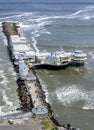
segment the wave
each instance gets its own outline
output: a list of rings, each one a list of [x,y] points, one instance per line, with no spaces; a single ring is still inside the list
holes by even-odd
[[[14,22],[14,20],[18,21],[17,20],[19,21],[23,19],[25,21],[34,22],[34,21],[39,23],[40,21],[40,27],[41,25],[41,21],[43,26],[44,23],[45,26],[49,24],[47,23],[51,23],[54,19],[74,19],[85,20],[89,20],[94,18],[94,6],[89,6],[91,7],[87,7],[87,8],[82,10],[78,10],[77,12],[71,14],[65,15],[61,16],[63,15],[49,16],[51,15],[47,16],[39,16],[39,15],[36,11],[35,13],[29,12],[25,12],[23,13],[19,12],[16,14],[12,14],[14,15],[10,14],[10,16],[3,17],[3,19],[1,16],[0,20],[4,20],[2,21],[6,20],[10,20],[11,19],[12,21],[12,18]]]
[[[10,100],[9,102],[9,99],[6,94],[5,90],[2,91],[3,96],[3,100],[7,103],[4,103],[8,105],[11,107],[13,106],[13,104]]]
[[[13,82],[15,76],[17,76],[13,73],[10,75],[12,75],[11,80],[10,82],[8,79],[10,76],[9,74],[9,77],[4,76],[7,75],[7,71],[5,74],[5,70],[0,70],[0,92],[2,97],[0,103],[1,105],[2,100],[4,102],[2,106],[0,106],[0,114],[1,116],[11,113],[15,112],[17,107],[18,107],[18,101],[19,103],[18,99],[18,95],[16,98],[15,94],[16,96],[16,90],[15,86],[16,86]],[[12,71],[11,67],[8,68],[8,74],[10,71],[10,74],[13,70]],[[11,91],[12,93],[14,90],[14,92],[12,95]],[[11,92],[11,96],[10,95]]]
[[[89,24],[91,25],[87,24],[51,24],[49,25],[45,25],[46,28],[58,28],[56,29],[63,28],[77,28],[81,27],[86,28],[90,28],[94,27],[94,24]]]
[[[12,113],[15,111],[16,111],[16,109],[18,105],[18,103],[17,104],[15,103],[20,101],[18,101],[18,95],[16,98],[15,94],[16,96],[15,90],[16,92],[16,88],[13,88],[16,86],[13,82],[15,76],[13,72],[13,74],[10,75],[12,75],[11,80],[11,81],[8,80],[9,76],[8,79],[5,75],[4,71],[2,70],[0,70],[0,93],[2,94],[2,98],[0,102],[1,104],[2,100],[4,102],[3,106],[0,106],[0,113],[2,116],[7,114]],[[9,71],[10,72],[11,71],[12,73],[13,70],[9,68],[8,72]],[[14,92],[12,95],[11,90],[13,92],[14,90]],[[11,92],[11,96],[10,95]]]
[[[0,18],[0,20],[9,20],[10,21],[10,19],[16,18],[13,21],[16,20],[17,21],[17,18],[22,18],[22,17],[29,17],[29,16],[32,16],[32,14],[36,14],[31,12],[24,12],[24,13],[21,12],[21,13],[20,12],[14,13],[13,15],[12,14],[10,16],[7,16],[2,18]],[[7,15],[9,15],[9,13],[8,14],[6,13]],[[12,20],[11,20],[12,21]]]
[[[49,102],[49,93],[47,89],[47,85],[43,82],[41,78],[39,77],[41,85],[45,93],[46,97],[46,102]]]
[[[13,104],[9,99],[6,94],[5,90],[2,90],[3,99],[2,100],[4,101],[4,105],[2,106],[0,106],[0,115],[3,116],[10,113],[12,114]]]
[[[81,10],[79,10],[71,14],[64,15],[62,16],[63,15],[49,16],[51,15],[47,16],[42,16],[38,17],[38,15],[35,15],[36,18],[38,18],[34,20],[40,21],[45,20],[60,19],[74,19],[85,20],[89,20],[94,18],[94,6],[87,6],[87,7]],[[33,19],[31,17],[33,13],[33,17],[34,15],[34,11],[32,14],[32,12],[28,12],[20,13],[22,12],[17,12],[17,16],[15,13],[15,11],[13,15],[11,13],[10,16],[9,16],[2,18],[1,16],[0,20],[5,20],[15,18],[16,21],[17,18],[28,17],[28,19]],[[25,20],[27,20],[26,18]]]
[[[27,29],[31,30],[31,37],[32,37],[31,39],[33,43],[32,42],[34,49],[35,47],[36,52],[39,52],[39,50],[37,46],[37,38],[41,36],[43,34],[48,34],[48,35],[52,33],[46,29],[48,29],[48,27],[52,27],[53,26],[55,28],[57,26],[61,28],[61,26],[66,27],[90,27],[94,26],[93,24],[91,25],[68,25],[70,24],[66,25],[60,25],[60,24],[58,25],[54,24],[54,19],[74,19],[76,18],[82,20],[82,19],[85,20],[91,20],[89,19],[94,18],[94,12],[93,14],[94,7],[87,7],[87,8],[82,10],[78,10],[77,12],[67,15],[59,16],[55,15],[57,16],[44,16],[37,14],[39,13],[33,13],[29,12],[14,14],[16,15],[9,16],[2,18],[0,18],[0,20],[5,21],[3,20],[8,21],[17,21],[21,23],[21,28],[24,29],[29,30]],[[92,48],[92,46],[86,46],[83,48]]]
[[[51,18],[58,19],[74,19],[85,20],[89,20],[94,18],[94,6],[88,6],[87,8],[80,10],[77,11],[77,12],[70,14],[62,16],[54,16]]]
[[[94,59],[94,52],[89,52],[89,54],[91,57],[91,59]]]
[[[17,108],[20,106],[15,105],[14,107],[13,105],[13,101],[12,103],[6,95],[4,91],[3,92],[3,99],[5,103],[3,106],[0,106],[0,118],[4,116],[6,116],[10,114],[17,113],[20,111],[17,111]],[[7,119],[7,118],[6,117],[6,119]]]
[[[85,108],[90,109],[94,109],[94,91],[87,91],[83,89],[78,88],[77,85],[73,85],[71,86],[67,87],[69,86],[64,86],[63,88],[57,89],[55,93],[56,93],[57,99],[60,101],[58,102],[62,102],[64,106],[71,106],[72,104],[81,101],[79,102],[83,102],[82,109],[87,109]]]
[[[93,18],[94,18],[94,6],[91,6],[84,9],[80,10],[79,10],[74,13],[66,15],[61,16],[63,15],[56,16],[58,15],[54,16],[41,16],[39,17],[36,15],[35,16],[37,19],[34,19],[39,22],[40,21],[45,20],[60,19],[73,19],[78,18],[80,20],[89,20]],[[10,15],[12,16],[3,17],[5,18],[0,18],[0,20],[6,20],[11,18],[15,18],[16,21],[16,18],[26,17],[31,16],[37,13],[28,12],[20,13],[18,12],[17,16],[16,14],[11,15],[13,14]]]
[[[58,19],[74,19],[85,20],[89,20],[94,18],[94,13],[92,12],[94,9],[93,8],[91,9],[80,10],[74,13],[62,16],[54,16],[51,18]]]
[[[0,82],[1,85],[6,86],[9,82],[7,78],[6,77],[5,75],[4,77],[4,72],[2,71],[0,71],[1,76],[0,77],[2,80]]]

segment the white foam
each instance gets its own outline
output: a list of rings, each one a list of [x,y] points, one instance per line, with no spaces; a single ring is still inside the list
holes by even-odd
[[[0,20],[4,20],[2,21],[10,19],[13,18],[11,19],[16,18],[22,18],[24,16],[25,17],[27,17],[33,14],[30,12],[31,13],[27,12],[24,12],[26,13],[19,13],[14,15],[14,14],[10,16],[5,16],[7,17],[0,18]]]
[[[33,26],[28,24],[28,25],[22,23],[20,25],[21,28],[29,29],[31,29],[29,28]]]
[[[93,60],[94,58],[94,52],[90,52],[89,55],[90,55]]]
[[[28,30],[26,29],[30,29],[31,31],[31,36],[32,34],[31,41],[32,39],[32,44],[36,52],[39,52],[39,50],[37,46],[37,39],[40,35],[45,34],[52,34],[43,27],[48,23],[49,25],[49,21],[41,21],[44,19],[37,18],[37,17],[33,19],[35,20],[31,25],[30,22],[28,23],[23,24],[25,23],[21,23],[21,27],[22,31],[24,29]],[[28,20],[27,19],[27,21],[28,21]]]
[[[14,72],[14,68],[12,68],[10,64],[9,62],[9,66],[8,70],[12,77],[16,77],[17,76],[15,70]]]
[[[80,10],[72,14],[68,15],[67,16],[66,18],[72,19],[77,18],[81,20],[89,20],[93,18],[94,18],[94,14],[91,12],[94,11],[94,8],[85,8],[87,9]]]
[[[52,18],[54,18],[54,16],[48,16],[50,17],[46,16],[42,16],[41,18],[41,16],[37,18],[36,21],[37,22],[39,23],[45,20],[46,21]],[[43,23],[42,22],[42,24],[43,24]]]
[[[40,35],[37,29],[35,29],[31,34],[33,35],[31,39],[32,39],[33,43],[32,44],[34,48],[37,53],[39,52],[39,50],[37,46],[37,42],[36,38],[40,36]]]
[[[1,76],[3,80],[0,82],[1,85],[5,85],[6,86],[8,82],[9,84],[9,82],[5,76],[4,75],[3,70],[1,73],[3,74]]]
[[[80,10],[79,10],[76,12],[71,14],[65,15],[61,16],[63,15],[59,16],[48,16],[50,17],[46,16],[48,17],[44,16],[46,17],[41,17],[36,20],[38,21],[46,20],[57,19],[75,19],[76,18],[80,20],[89,20],[93,18],[94,18],[94,14],[91,12],[94,11],[94,7],[89,8],[91,7],[87,7],[87,8]]]
[[[43,34],[46,33],[44,34],[49,34],[51,33],[47,31],[43,28],[45,27],[40,27],[40,24],[39,24],[34,28],[34,32],[33,30],[31,34],[33,35],[32,38],[33,43],[32,44],[37,53],[39,52],[39,50],[37,46],[37,39],[40,35],[41,37],[42,32]],[[43,25],[42,24],[42,26],[43,26]]]
[[[86,105],[82,107],[82,109],[89,110],[94,110],[94,104],[93,106],[89,105]]]
[[[9,99],[6,94],[5,90],[2,90],[3,97],[3,101],[6,103],[4,105],[0,107],[0,115],[3,116],[10,113],[14,113],[12,111],[13,107],[13,103],[10,101],[9,100]]]
[[[5,45],[7,46],[7,40],[5,39],[3,39]]]
[[[47,90],[47,86],[42,84],[43,88],[43,89],[45,92],[46,98],[46,102],[49,102],[49,92]]]
[[[5,72],[2,70],[0,70],[0,76]]]
[[[37,53],[39,52],[39,50],[37,46],[37,42],[36,37],[32,37],[33,44],[32,42],[32,44],[34,48]]]
[[[0,106],[0,115],[3,116],[9,114],[15,113],[16,111],[17,106],[15,106],[17,105],[13,106],[13,102],[11,101],[9,100],[11,100],[10,97],[7,96],[7,91],[10,90],[11,90],[11,88],[4,84],[2,88],[1,87],[0,91],[2,94],[2,100],[4,101],[4,105],[2,106]]]
[[[48,89],[44,89],[46,96],[46,102],[49,102],[49,94],[47,90]]]
[[[50,32],[45,29],[44,29],[40,31],[40,34],[46,34],[50,35],[52,33]]]
[[[93,111],[94,107],[94,91],[89,91],[91,92],[87,92],[88,98],[88,100],[86,100],[84,106],[81,108],[86,109],[92,109]]]
[[[7,20],[12,20],[9,22],[13,22],[15,17],[16,20],[19,19],[18,21],[22,20],[21,21],[23,20],[21,19],[25,19],[24,23],[20,22],[22,23],[18,22],[20,23],[19,26],[21,27],[20,30],[23,29],[21,30],[25,29],[28,30],[29,29],[30,30],[31,28],[32,36],[33,34],[32,39],[33,43],[32,44],[34,48],[36,51],[37,52],[39,52],[39,50],[37,46],[37,39],[40,35],[45,34],[49,34],[47,35],[52,34],[44,28],[46,24],[47,25],[50,24],[51,21],[48,20],[52,17],[43,16],[39,16],[34,13],[28,12],[24,13],[19,13],[12,16],[4,17],[6,18],[1,18],[1,20],[5,21],[5,20],[9,21]],[[7,44],[6,40],[4,38],[4,43]]]
[[[43,91],[45,91],[46,98],[46,102],[49,102],[49,93],[47,89],[47,85],[45,85],[43,81],[39,78],[40,80],[40,82],[43,88]]]
[[[38,24],[34,24],[38,27],[41,27],[47,25],[51,22],[53,22],[50,20],[57,19],[73,19],[77,18],[81,20],[91,20],[89,19],[94,18],[94,12],[93,14],[94,8],[94,6],[90,6],[88,7],[87,7],[81,10],[79,10],[71,14],[65,15],[64,15],[56,16],[58,15],[54,16],[40,16],[36,13],[27,12],[23,13],[19,12],[18,13],[14,15],[15,14],[6,17],[0,18],[0,20],[5,21],[10,20],[10,19],[14,21],[14,19],[18,19],[18,21],[22,20],[22,18],[26,20],[25,21],[31,22],[33,23],[29,26],[33,26],[31,25],[35,22]],[[20,25],[23,27],[30,27],[27,25]]]
[[[20,107],[18,106],[19,107],[14,107],[10,108],[10,110],[7,108],[10,107],[6,105],[6,109],[5,106],[0,107],[0,117],[6,116],[10,114],[15,114],[19,112],[19,111],[16,110],[16,108]],[[6,118],[7,120],[7,117]]]
[[[94,91],[90,92],[92,91],[89,92],[85,90],[78,88],[81,86],[74,85],[72,86],[65,86],[61,88],[56,90],[56,93],[55,91],[58,100],[63,103],[63,105],[67,106],[71,106],[74,102],[75,103],[79,101],[82,101],[83,103],[83,104],[82,108],[85,109],[86,108],[91,109],[92,108],[93,110],[94,106]]]
[[[10,100],[9,102],[9,99],[6,94],[5,90],[2,91],[3,95],[3,99],[6,103],[8,105],[11,107],[13,106],[13,104]]]
[[[5,113],[2,111],[3,107],[4,106],[0,106],[0,116],[3,116]]]

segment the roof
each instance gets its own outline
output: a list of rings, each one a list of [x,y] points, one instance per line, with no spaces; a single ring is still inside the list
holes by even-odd
[[[26,51],[25,53],[27,57],[34,56],[35,56],[35,52],[33,50],[31,51]]]
[[[28,73],[25,78],[27,79],[25,80],[36,80],[36,76],[34,74]]]
[[[45,106],[39,105],[35,108],[32,109],[34,110],[32,110],[34,114],[39,115],[47,114],[48,112],[48,111]]]
[[[13,45],[13,51],[24,52],[25,51],[29,51],[30,49],[30,47],[28,45],[24,44],[17,44],[19,45],[15,44],[17,45]]]
[[[87,53],[86,55],[82,50],[76,50],[72,55],[76,57],[87,57]]]
[[[25,43],[26,45],[26,38],[25,37],[21,37],[18,35],[12,35],[11,38],[12,43],[18,43],[16,44]]]

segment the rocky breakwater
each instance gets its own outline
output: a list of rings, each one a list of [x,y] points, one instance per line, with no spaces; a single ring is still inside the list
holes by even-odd
[[[64,130],[64,127],[61,125],[59,123],[55,118],[54,113],[50,105],[46,101],[45,93],[42,88],[42,86],[36,73],[35,70],[29,68],[28,62],[26,62],[30,60],[30,56],[29,59],[26,56],[22,57],[20,56],[23,54],[24,54],[30,50],[27,45],[26,42],[23,42],[22,39],[19,34],[17,28],[18,30],[18,25],[15,23],[7,22],[3,22],[2,25],[3,31],[7,39],[8,44],[8,48],[10,52],[10,59],[13,59],[12,62],[14,66],[14,68],[17,74],[17,81],[18,87],[17,91],[21,102],[21,107],[20,109],[25,112],[27,112],[29,111],[33,113],[34,117],[41,117],[44,123],[44,125],[47,120],[49,125],[50,123],[49,129],[56,128],[54,129]],[[23,46],[24,43],[25,48],[23,48],[23,49],[18,47],[17,45],[18,43],[18,46],[20,41],[20,46]],[[11,41],[11,36],[13,36],[17,38],[18,39],[13,38],[14,41]],[[15,61],[17,61],[17,64],[15,64]],[[54,126],[53,124],[55,124],[55,128]],[[52,128],[50,128],[51,125]],[[15,44],[16,41],[16,46]],[[22,50],[24,49],[24,51]],[[23,58],[25,57],[25,59]],[[34,62],[34,59],[33,60]]]
[[[18,31],[19,25],[18,27],[18,23],[6,22],[2,22],[2,26],[3,32],[4,33],[6,37],[12,35],[19,35]]]
[[[37,92],[39,96],[39,98],[41,102],[43,105],[44,106],[46,107],[48,111],[47,116],[48,117],[58,126],[63,126],[60,124],[59,123],[55,117],[54,111],[52,109],[50,104],[46,102],[46,98],[45,91],[43,89],[39,79],[35,70],[32,70],[34,74],[36,77],[36,84],[34,84],[38,87]]]
[[[3,32],[5,35],[7,39],[10,58],[14,66],[14,68],[17,74],[17,79],[18,89],[17,89],[19,97],[21,101],[21,109],[25,111],[28,111],[33,109],[33,113],[39,115],[43,115],[48,113],[48,110],[43,105],[41,101],[40,100],[41,95],[35,92],[39,91],[37,87],[36,88],[36,84],[39,84],[36,81],[36,77],[33,73],[28,67],[25,62],[28,57],[26,57],[25,53],[29,51],[29,52],[31,51],[26,42],[25,40],[23,43],[22,38],[19,34],[17,29],[18,29],[17,23],[5,22],[2,23]],[[15,61],[17,61],[17,64],[15,64]],[[22,58],[22,54],[24,55]],[[24,59],[25,56],[25,61]]]
[[[27,89],[25,85],[25,82],[19,78],[17,81],[18,87],[17,91],[18,93],[19,98],[21,102],[21,108],[20,109],[25,112],[31,111],[33,106],[32,101],[30,94]]]

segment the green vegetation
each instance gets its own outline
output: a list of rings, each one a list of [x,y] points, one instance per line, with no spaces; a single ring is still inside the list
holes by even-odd
[[[57,126],[55,124],[54,125],[50,119],[45,119],[43,120],[42,120],[41,124],[42,124],[44,129],[47,130],[57,130]]]

